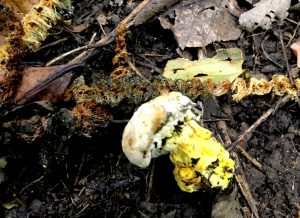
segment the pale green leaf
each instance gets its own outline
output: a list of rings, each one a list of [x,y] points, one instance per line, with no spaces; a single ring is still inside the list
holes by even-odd
[[[207,79],[212,79],[215,83],[219,83],[222,80],[227,80],[232,82],[243,72],[242,65],[244,60],[242,51],[237,48],[230,48],[228,49],[223,49],[217,50],[217,55],[212,58],[206,58],[199,60],[195,61],[191,61],[186,59],[181,58],[168,61],[164,70],[163,76],[169,79],[174,80],[189,80],[195,78],[203,81]]]

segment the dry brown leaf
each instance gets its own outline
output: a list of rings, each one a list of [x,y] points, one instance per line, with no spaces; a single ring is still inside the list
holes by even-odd
[[[146,5],[143,8],[135,17],[133,20],[133,25],[136,26],[144,23],[159,12],[164,11],[168,8],[169,8],[173,5],[179,1],[180,0],[150,0],[152,1],[148,1]]]
[[[67,72],[74,68],[83,65],[81,64],[69,64],[65,65],[61,65],[48,67],[31,67],[25,68],[23,77],[20,85],[18,89],[14,100],[15,100],[17,104],[24,104],[25,102],[35,96],[38,100],[46,100],[50,102],[56,102],[62,99],[65,90],[68,85],[71,78],[71,73]]]
[[[183,49],[186,47],[203,47],[213,42],[218,41],[223,41],[234,40],[238,38],[241,34],[241,30],[237,26],[237,22],[236,18],[231,15],[228,9],[224,6],[228,6],[228,0],[204,0],[193,4],[179,8],[175,10],[176,14],[175,23],[170,29],[173,31],[176,38],[181,49]]]
[[[258,27],[262,27],[264,29],[269,29],[271,26],[272,22],[276,21],[280,22],[288,16],[288,14],[287,10],[289,9],[291,2],[291,0],[262,0],[256,4],[254,8],[244,13],[240,16],[239,21],[240,25],[244,27],[249,31],[252,31]]]

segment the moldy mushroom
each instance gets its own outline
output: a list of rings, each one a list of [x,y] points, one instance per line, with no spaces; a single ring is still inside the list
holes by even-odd
[[[200,189],[215,188],[219,188],[223,189],[227,188],[234,172],[234,162],[230,157],[228,151],[218,142],[213,137],[211,132],[200,125],[198,121],[201,121],[203,112],[202,107],[196,107],[196,104],[187,97],[178,92],[170,92],[170,93],[162,95],[140,106],[134,114],[124,129],[122,141],[122,148],[129,161],[142,168],[147,167],[150,163],[151,159],[168,153],[175,167],[173,172],[178,185],[183,191],[190,192],[196,191]]]

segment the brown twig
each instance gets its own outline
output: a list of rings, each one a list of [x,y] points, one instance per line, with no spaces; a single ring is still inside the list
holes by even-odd
[[[257,168],[262,171],[263,171],[262,166],[255,158],[251,157],[251,155],[243,148],[239,145],[237,145],[237,148],[242,155],[248,160]]]
[[[252,212],[256,218],[259,218],[258,209],[257,211],[256,203],[255,199],[254,199],[244,174],[242,168],[240,164],[239,158],[236,152],[232,150],[231,154],[235,161],[235,179],[244,197]],[[231,140],[228,134],[226,122],[224,121],[217,121],[217,126],[221,131],[224,138],[225,143],[225,147],[227,147],[231,144]],[[214,98],[217,106],[218,104],[216,98]]]
[[[130,60],[127,60],[127,62],[131,69],[139,76],[144,80],[150,85],[151,85],[151,83],[140,71]]]
[[[235,180],[236,180],[239,187],[247,202],[254,216],[254,217],[259,218],[259,214],[256,206],[256,202],[252,194],[243,172],[241,169],[241,167],[238,156],[237,155],[235,152],[233,152],[231,153],[235,160],[237,172],[235,174]]]
[[[146,22],[150,17],[149,16],[156,13],[156,10],[161,10],[159,9],[164,8],[164,4],[169,5],[178,2],[178,0],[169,0],[159,4],[150,0],[145,0],[139,4],[130,14],[121,21],[118,25],[123,25],[127,27],[125,28],[128,28],[133,25],[139,25]],[[76,57],[71,61],[69,62],[72,63],[81,62],[87,59],[95,52],[95,48],[98,48],[107,45],[112,42],[115,38],[117,34],[116,27],[111,33],[102,39],[93,44],[89,45],[82,46],[67,52],[55,58],[47,63],[46,66],[49,66],[62,59],[76,52],[78,52],[84,50],[89,50],[89,52],[83,52]],[[139,19],[139,22],[135,23],[134,24],[135,19]],[[154,8],[156,7],[160,7],[158,9]],[[150,14],[149,11],[152,10]],[[148,11],[147,7],[149,7]]]
[[[237,145],[237,148],[242,155],[248,160],[257,168],[262,171],[262,167],[260,163],[254,158],[243,148],[239,145]],[[220,129],[222,131],[226,146],[231,144],[231,139],[230,139],[228,134],[227,133],[227,127],[224,121],[224,120],[219,119],[217,122],[218,129]],[[202,121],[206,122],[205,120]],[[224,122],[219,122],[222,121]]]
[[[146,63],[136,60],[135,59],[135,63],[137,63],[137,64],[150,69],[153,71],[161,74],[162,72],[163,71],[159,68],[151,64]]]
[[[153,180],[155,168],[155,160],[153,160],[152,166],[148,175],[149,176],[147,185],[146,196],[146,202],[150,202],[151,198],[151,192],[153,184]]]
[[[90,52],[97,48],[104,46],[110,43],[114,40],[116,34],[115,30],[114,30],[106,37],[98,41],[94,44],[82,46],[67,52],[53,59],[46,64],[46,66],[48,66],[52,65],[58,61],[76,52],[83,51],[81,50],[86,50],[90,49]],[[72,60],[70,63],[74,63],[76,61],[78,62],[86,60],[89,56],[87,56],[85,51],[84,51]],[[86,55],[81,55],[84,53]],[[81,58],[78,58],[79,57]]]
[[[263,45],[264,40],[265,40],[269,37],[267,37],[263,39],[261,43],[261,49],[266,58],[276,66],[280,68],[280,69],[284,69],[284,67],[280,64],[271,58],[267,53],[264,48],[264,43]]]
[[[36,183],[40,181],[45,177],[46,173],[46,171],[42,176],[30,183],[21,189],[20,194],[21,194],[27,189]]]
[[[230,121],[230,119],[226,118],[217,118],[213,119],[203,119],[203,122],[212,122],[225,121]]]
[[[280,41],[282,48],[284,59],[286,63],[286,68],[288,73],[289,79],[292,85],[294,85],[294,80],[291,74],[291,72],[288,60],[285,46],[283,40],[282,32],[280,31],[279,30]]]
[[[86,157],[85,152],[82,156],[81,162],[79,167],[78,170],[76,177],[75,176],[74,186],[77,186],[79,179],[82,169],[83,165],[85,161],[85,155]]]
[[[152,1],[150,0],[145,0],[137,6],[124,20],[123,19],[119,25],[124,25],[128,28],[133,24],[132,22],[139,12],[141,12],[142,9],[150,2]]]
[[[289,46],[295,37],[298,31],[299,25],[300,27],[300,22],[298,22],[296,28],[294,29],[292,37],[291,37],[286,46],[286,47],[290,47]]]
[[[282,47],[283,53],[284,58],[286,63],[286,67],[288,72],[289,79],[291,84],[294,85],[294,80],[292,75],[292,71],[291,71],[287,56],[286,49],[285,45],[284,45],[282,33],[283,32],[279,31],[280,35],[280,42]],[[300,100],[297,94],[295,97],[297,102],[300,108]]]
[[[227,150],[230,151],[238,145],[238,143],[245,139],[245,138],[248,134],[252,132],[263,122],[272,114],[276,111],[279,106],[285,104],[290,98],[291,97],[287,95],[279,100],[274,106],[269,109],[257,120],[241,135],[239,136],[237,140],[233,142]]]
[[[75,217],[79,217],[90,205],[90,203],[86,203],[81,210],[77,213]]]
[[[53,42],[45,45],[45,46],[40,47],[39,49],[35,50],[35,52],[40,51],[40,50],[48,48],[61,43],[66,41],[70,38],[69,37],[65,37],[65,38],[60,39]]]

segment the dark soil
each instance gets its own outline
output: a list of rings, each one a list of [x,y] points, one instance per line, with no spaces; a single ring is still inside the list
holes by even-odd
[[[122,152],[121,143],[122,131],[132,114],[139,104],[151,98],[151,94],[147,97],[134,101],[129,98],[121,102],[116,106],[106,106],[102,109],[109,112],[111,119],[99,119],[92,117],[84,127],[71,112],[76,103],[69,101],[59,102],[54,105],[54,111],[50,111],[37,104],[30,104],[6,116],[1,117],[0,136],[0,157],[6,157],[7,161],[5,168],[0,170],[5,176],[5,180],[0,185],[0,203],[4,205],[0,210],[1,216],[10,217],[168,217],[211,217],[213,205],[220,197],[220,193],[203,192],[185,193],[178,188],[172,173],[172,165],[167,156],[157,158],[148,169],[141,169],[131,164]],[[299,217],[300,203],[300,130],[299,104],[291,101],[280,108],[257,128],[242,145],[246,151],[262,165],[262,170],[258,169],[236,149],[244,172],[257,206],[260,217]],[[271,30],[258,30],[254,33],[245,32],[239,40],[228,42],[216,42],[206,47],[209,55],[219,48],[239,47],[245,54],[244,68],[252,75],[263,74],[268,78],[275,74],[286,74],[287,70],[279,35],[280,30],[284,36],[294,33],[296,25],[286,20],[282,26],[276,26]],[[167,60],[178,57],[176,52],[177,44],[171,32],[163,29],[156,18],[140,26],[131,28],[126,38],[127,48],[136,62],[136,66],[148,79],[159,75],[156,69],[162,70]],[[248,97],[238,103],[234,102],[230,94],[217,98],[219,106],[215,104],[211,97],[198,96],[204,103],[206,124],[214,133],[219,132],[213,120],[225,118],[230,137],[233,141],[251,125],[280,98],[272,95]],[[94,1],[75,3],[75,21],[80,22],[81,15],[96,10],[96,15],[92,15],[91,27],[77,34],[64,31],[59,35],[50,37],[45,44],[63,37],[69,37],[68,41],[27,56],[23,63],[37,63],[42,64],[58,55],[87,43],[94,32],[101,33],[96,18],[100,11],[111,17],[103,28],[108,33],[133,9],[127,8],[125,2],[119,6],[116,2],[124,1]],[[87,84],[92,85],[109,76],[114,67],[111,61],[115,54],[115,42],[100,48],[97,53],[87,61],[84,69],[76,70],[74,78],[83,75]],[[236,200],[244,217],[251,217],[251,211],[239,189]],[[296,59],[291,53],[290,49],[286,48],[290,68],[296,67]],[[280,68],[272,63],[261,50],[261,42],[271,59],[284,67]],[[298,14],[290,13],[289,19],[298,20]],[[222,195],[228,195],[236,184],[233,180],[232,188]],[[196,58],[196,49],[187,49]],[[289,41],[289,37],[283,37],[285,45]],[[295,38],[300,37],[298,28]]]

